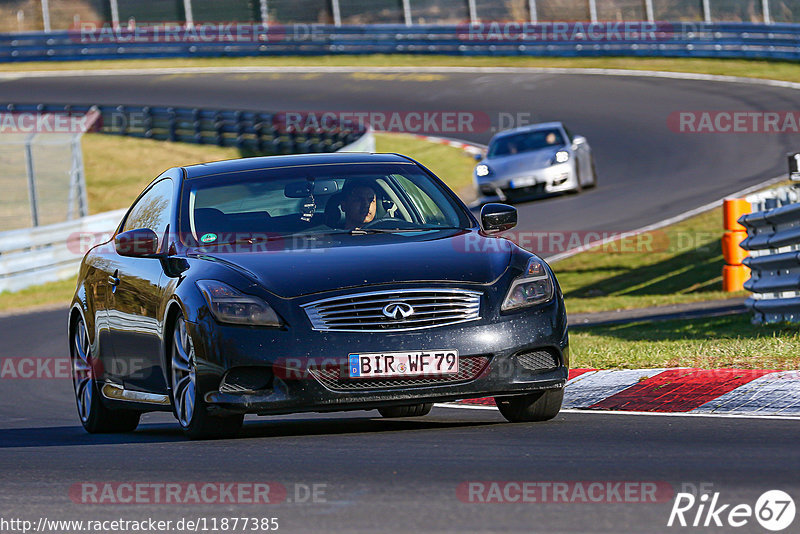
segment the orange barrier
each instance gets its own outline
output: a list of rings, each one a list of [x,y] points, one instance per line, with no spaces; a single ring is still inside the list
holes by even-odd
[[[723,265],[723,281],[722,283],[724,292],[733,292],[742,291],[744,288],[744,283],[750,278],[750,269],[743,265]]]
[[[746,232],[746,228],[737,222],[740,217],[751,212],[751,205],[746,199],[725,199],[723,202],[723,219],[724,229],[727,231],[737,231]]]
[[[722,238],[722,248],[724,260],[726,264],[723,268],[723,279],[722,283],[724,292],[734,292],[743,290],[745,281],[750,277],[750,269],[743,265],[743,260],[748,256],[747,252],[738,245],[748,236],[745,227],[738,223],[738,219],[743,215],[751,212],[751,205],[746,199],[724,199],[723,204],[723,224],[725,232]]]
[[[722,239],[722,249],[724,260],[727,265],[742,265],[743,261],[748,255],[747,252],[738,245],[747,237],[747,233],[743,231],[734,231],[732,232],[724,232]]]

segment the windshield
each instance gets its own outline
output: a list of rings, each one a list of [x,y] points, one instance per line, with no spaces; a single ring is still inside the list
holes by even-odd
[[[555,127],[551,129],[545,129],[505,136],[497,139],[491,143],[488,154],[488,158],[511,155],[527,152],[549,147],[559,147],[565,145],[561,131]]]
[[[186,180],[182,202],[182,239],[186,245],[204,247],[231,243],[259,241],[295,235],[309,235],[419,232],[471,227],[474,223],[466,212],[445,189],[417,166],[410,164],[347,164],[286,167],[238,172]]]

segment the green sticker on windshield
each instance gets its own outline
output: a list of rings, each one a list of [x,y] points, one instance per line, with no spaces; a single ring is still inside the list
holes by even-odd
[[[206,233],[208,234],[204,234],[201,238],[202,243],[209,243],[215,241],[217,238],[217,234],[213,233]]]

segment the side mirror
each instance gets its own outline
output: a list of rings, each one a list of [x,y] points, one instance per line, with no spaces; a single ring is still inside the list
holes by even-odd
[[[158,251],[158,238],[155,232],[147,228],[139,228],[120,233],[115,238],[115,248],[117,253],[122,256],[133,257],[152,257],[157,255]]]
[[[516,208],[505,204],[495,203],[490,203],[483,206],[481,210],[481,221],[484,231],[488,233],[494,233],[509,230],[517,225],[518,215]]]

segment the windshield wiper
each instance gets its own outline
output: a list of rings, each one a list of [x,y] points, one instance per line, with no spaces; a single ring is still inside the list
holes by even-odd
[[[439,226],[434,226],[432,227],[397,228],[390,228],[386,229],[382,228],[357,228],[353,229],[348,232],[351,235],[383,234],[384,233],[397,233],[420,232],[443,230],[465,230],[459,227]]]

